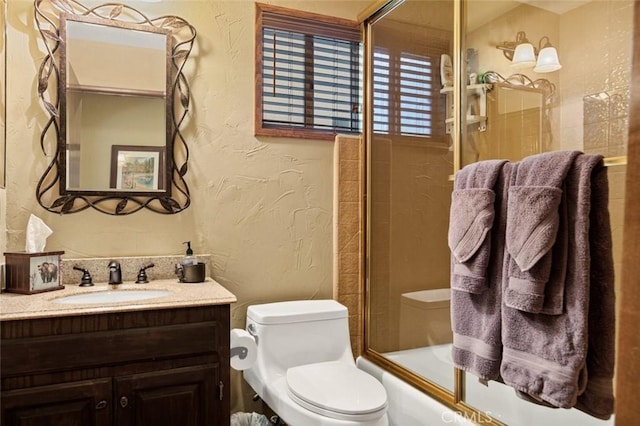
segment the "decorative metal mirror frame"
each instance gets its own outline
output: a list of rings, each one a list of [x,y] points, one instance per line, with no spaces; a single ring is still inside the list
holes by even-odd
[[[494,71],[488,71],[482,75],[482,83],[502,83],[516,88],[520,87],[536,89],[540,90],[545,95],[545,103],[550,101],[555,92],[556,88],[553,83],[546,79],[538,79],[534,80],[523,74],[513,74],[506,78]]]
[[[144,209],[163,214],[176,214],[190,206],[190,192],[184,177],[188,170],[189,148],[180,130],[188,115],[190,103],[190,88],[183,71],[186,62],[191,52],[196,35],[195,28],[179,16],[165,15],[152,19],[133,7],[117,3],[106,3],[89,8],[74,0],[34,0],[36,24],[46,50],[46,54],[39,68],[37,88],[38,96],[49,116],[40,136],[40,145],[45,156],[51,156],[51,161],[37,184],[36,195],[39,204],[48,211],[63,214],[75,213],[91,208],[110,215],[127,215]],[[65,41],[61,37],[60,18],[62,14],[87,18],[113,26],[126,28],[132,24],[148,26],[161,31],[168,31],[173,39],[166,72],[171,72],[171,86],[166,95],[167,106],[171,108],[170,120],[165,129],[171,134],[167,138],[166,170],[169,186],[166,191],[155,194],[151,192],[140,193],[121,191],[66,191],[61,173],[65,173],[66,167],[62,150],[66,150],[66,141],[61,139],[61,108],[66,107],[61,100],[59,88],[61,72],[58,50]]]
[[[541,145],[544,147],[550,147],[552,144],[552,134],[550,120],[550,113],[554,100],[554,96],[556,92],[556,88],[555,84],[548,80],[543,78],[534,80],[526,75],[518,73],[505,77],[494,71],[487,71],[481,78],[483,83],[500,85],[504,87],[510,87],[516,89],[521,88],[535,90],[539,92],[543,97],[541,108],[542,112],[542,124]]]

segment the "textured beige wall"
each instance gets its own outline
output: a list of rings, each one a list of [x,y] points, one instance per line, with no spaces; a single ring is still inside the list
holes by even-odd
[[[232,327],[243,327],[247,305],[287,299],[332,298],[332,206],[333,144],[327,141],[257,138],[253,136],[254,38],[254,2],[246,0],[219,1],[203,0],[195,1],[177,0],[158,3],[132,2],[150,16],[178,14],[196,27],[198,36],[187,73],[192,89],[192,113],[183,132],[192,151],[187,178],[193,203],[184,213],[167,216],[143,211],[126,217],[114,217],[88,210],[74,215],[49,214],[38,205],[35,196],[37,182],[49,161],[40,151],[39,140],[47,116],[36,95],[37,71],[44,55],[34,27],[32,0],[16,0],[9,3],[8,42],[7,184],[7,249],[14,251],[24,249],[25,229],[30,213],[40,216],[54,231],[47,243],[47,250],[65,250],[68,258],[178,254],[183,253],[182,241],[191,240],[196,252],[212,253],[214,268],[208,273],[237,296],[238,302],[232,308]],[[352,19],[370,2],[356,1],[273,1],[278,5]],[[241,377],[236,373],[233,377],[234,409],[240,408],[242,401],[251,391],[238,385]]]

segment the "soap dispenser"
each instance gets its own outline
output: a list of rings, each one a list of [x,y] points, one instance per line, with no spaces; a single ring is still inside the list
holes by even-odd
[[[197,258],[193,255],[193,251],[191,248],[190,241],[188,241],[183,243],[183,244],[187,244],[187,248],[185,256],[181,262],[182,265],[196,265],[199,263],[198,262]]]

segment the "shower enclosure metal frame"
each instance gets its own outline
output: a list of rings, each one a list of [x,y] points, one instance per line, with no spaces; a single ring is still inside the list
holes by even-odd
[[[373,110],[372,69],[373,48],[372,37],[372,25],[381,20],[396,8],[403,4],[406,0],[380,0],[360,14],[359,21],[363,23],[364,33],[364,97],[365,113],[362,118],[365,138],[365,154],[364,211],[362,216],[364,221],[364,268],[365,286],[363,326],[363,356],[371,361],[459,413],[466,418],[473,419],[484,424],[502,425],[503,424],[464,402],[464,371],[454,368],[454,380],[452,392],[430,381],[410,370],[392,361],[369,346],[368,330],[371,318],[370,283],[370,222],[371,200],[369,193],[371,186],[370,176],[371,164],[370,154],[373,127],[372,118],[368,112]],[[454,9],[453,40],[453,64],[454,74],[453,97],[453,123],[451,135],[453,143],[453,175],[461,167],[460,148],[460,141],[466,131],[466,116],[461,113],[462,107],[466,102],[466,95],[463,90],[462,65],[465,59],[462,54],[465,50],[463,45],[464,35],[465,1],[453,0]]]

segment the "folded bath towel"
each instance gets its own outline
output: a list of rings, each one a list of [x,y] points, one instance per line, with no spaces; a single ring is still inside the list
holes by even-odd
[[[502,308],[502,331],[503,357],[500,371],[503,381],[528,397],[559,407],[568,408],[575,406],[581,394],[578,408],[605,419],[612,408],[611,382],[613,367],[613,275],[611,256],[610,231],[606,209],[607,194],[606,171],[602,167],[602,156],[580,155],[574,161],[565,180],[565,200],[568,238],[564,290],[564,310],[558,315],[534,314],[510,307],[506,303]],[[504,287],[510,284],[507,275],[511,262],[509,250],[504,259]]]
[[[500,172],[507,160],[489,160],[471,164],[459,171],[456,177],[450,212],[450,222],[448,236],[448,242],[452,255],[452,274],[451,285],[452,289],[474,293],[480,293],[486,288],[486,278],[491,244],[490,231],[493,225],[495,215],[494,206],[495,197],[494,188]]]
[[[509,178],[510,164],[503,161],[488,161],[470,164],[456,174],[456,193],[453,198],[449,239],[452,252],[452,284],[451,307],[453,338],[452,356],[455,366],[486,380],[497,380],[499,376],[501,353],[500,321],[502,262],[504,243],[505,221],[494,223],[494,216],[504,217],[506,205],[504,187]]]
[[[527,157],[515,165],[509,185],[506,233],[506,246],[509,254],[508,277],[508,285],[504,290],[504,301],[506,306],[527,312],[536,313],[561,314],[563,305],[562,299],[564,278],[549,282],[552,270],[552,260],[561,268],[565,263],[563,251],[566,247],[566,241],[556,239],[563,219],[560,214],[560,206],[565,178],[576,157],[581,153],[577,151],[555,151]],[[563,268],[555,273],[562,274]],[[564,228],[560,234],[565,237]],[[552,250],[557,241],[559,245]]]

